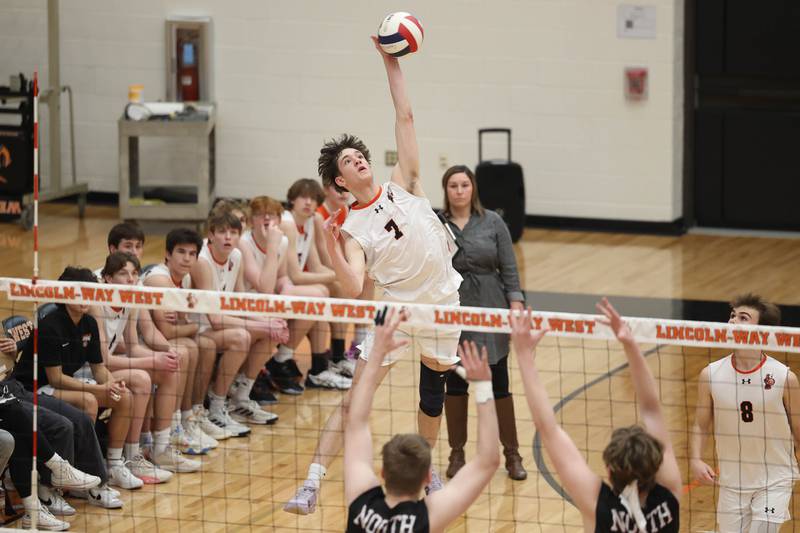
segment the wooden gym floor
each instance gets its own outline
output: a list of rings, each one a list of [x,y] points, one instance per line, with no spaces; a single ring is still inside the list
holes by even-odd
[[[148,532],[153,531],[343,531],[345,519],[341,459],[335,460],[322,489],[320,506],[314,516],[300,517],[280,511],[303,478],[323,421],[340,399],[339,393],[310,390],[298,398],[283,396],[273,410],[282,418],[271,428],[255,428],[250,439],[230,440],[204,459],[203,473],[179,475],[169,483],[123,494],[124,510],[108,511],[76,502],[77,516],[69,519],[74,531]],[[538,230],[528,230],[516,250],[524,290],[621,296],[727,301],[735,293],[752,289],[781,304],[800,305],[800,293],[795,284],[800,255],[800,241],[792,239],[695,235],[668,237]],[[625,360],[618,345],[546,338],[537,358],[553,404],[559,402],[557,415],[597,472],[603,472],[600,454],[612,427],[635,421],[632,391],[626,369],[616,370]],[[521,450],[530,477],[524,482],[511,482],[501,467],[480,499],[449,532],[537,532],[580,531],[580,515],[556,491],[559,482],[546,462],[538,469],[533,454],[534,431],[512,354],[511,368]],[[86,220],[77,219],[75,206],[55,204],[41,208],[41,277],[54,279],[68,263],[98,268],[106,257],[106,233],[117,220],[116,208],[88,206]],[[693,412],[697,375],[702,367],[725,353],[667,347],[644,346],[658,380],[676,448],[686,475],[686,436]],[[376,458],[383,442],[392,434],[415,429],[417,362],[403,361],[394,368],[376,396],[373,420]],[[0,224],[0,276],[30,277],[32,268],[32,234],[13,224]],[[711,488],[689,486],[682,502],[681,531],[714,530],[715,493]],[[161,261],[163,233],[148,231],[144,263]],[[444,423],[433,461],[443,470],[448,456]],[[471,405],[468,456],[475,450],[474,409]],[[12,304],[0,296],[3,317],[12,313]],[[794,531],[794,522],[788,522],[781,531]],[[308,366],[307,348],[299,363]],[[800,509],[795,497],[792,512],[796,516]],[[17,303],[13,312],[29,310]]]

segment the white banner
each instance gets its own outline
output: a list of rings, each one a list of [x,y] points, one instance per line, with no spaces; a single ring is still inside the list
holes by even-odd
[[[226,314],[240,316],[269,316],[282,318],[372,324],[376,311],[386,306],[409,311],[408,325],[420,329],[458,329],[476,331],[509,333],[508,309],[428,305],[355,300],[193,290],[183,289],[38,280],[35,285],[26,279],[0,278],[0,291],[5,292],[10,301],[47,302],[144,308],[158,308],[193,313]],[[625,318],[637,341],[644,344],[665,344],[701,347],[762,349],[771,351],[800,353],[800,328],[732,325],[725,323],[684,321],[648,318]],[[612,331],[597,322],[598,316],[534,311],[533,320],[535,329],[549,328],[549,335],[572,338],[603,340],[615,340]]]

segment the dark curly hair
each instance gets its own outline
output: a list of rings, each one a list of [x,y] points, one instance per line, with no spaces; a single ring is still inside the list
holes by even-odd
[[[342,187],[335,182],[335,178],[340,175],[338,167],[338,158],[342,151],[347,148],[352,148],[359,151],[370,164],[371,159],[370,152],[364,143],[357,137],[345,133],[339,137],[325,142],[320,151],[320,155],[318,161],[318,172],[322,180],[324,186],[334,186],[337,191],[342,192],[348,192],[346,188]]]

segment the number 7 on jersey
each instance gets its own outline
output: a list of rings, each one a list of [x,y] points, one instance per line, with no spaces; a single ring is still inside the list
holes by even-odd
[[[394,232],[394,237],[396,240],[400,239],[403,235],[395,221],[391,218],[383,228],[388,232]]]

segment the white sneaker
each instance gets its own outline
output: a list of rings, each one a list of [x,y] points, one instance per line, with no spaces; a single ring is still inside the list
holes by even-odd
[[[101,481],[99,477],[85,473],[75,468],[66,461],[61,461],[58,466],[51,470],[51,484],[56,488],[82,489],[86,489],[98,486]]]
[[[93,488],[86,491],[87,495],[87,500],[89,504],[109,509],[117,509],[123,507],[123,503],[120,498],[120,493],[106,484]]]
[[[319,489],[307,480],[298,490],[293,498],[286,503],[283,508],[284,511],[293,514],[306,515],[314,513],[316,506]]]
[[[257,402],[249,400],[241,401],[232,400],[232,409],[229,415],[237,422],[263,425],[274,424],[278,418],[276,414],[263,410]]]
[[[69,529],[70,524],[57,518],[37,499],[38,509],[31,512],[26,511],[22,519],[22,525],[24,529],[31,529],[33,521],[31,514],[36,514],[36,524],[37,530],[52,531],[65,531]]]
[[[141,453],[126,462],[125,465],[135,477],[140,479],[147,484],[156,484],[163,483],[170,480],[173,473],[159,468],[149,461]]]
[[[431,468],[431,481],[424,489],[426,495],[436,492],[443,489],[444,485],[437,471],[433,468]]]
[[[138,489],[142,487],[144,483],[142,480],[132,474],[130,470],[126,467],[124,463],[119,463],[108,466],[108,476],[109,474],[108,484],[117,487],[128,490]]]
[[[352,379],[355,376],[356,362],[354,359],[345,358],[340,361],[336,362],[329,362],[329,369],[334,372],[342,376]]]
[[[60,491],[39,483],[37,486],[38,497],[42,504],[55,516],[71,516],[76,514],[76,510],[66,501]]]
[[[201,462],[184,457],[180,451],[172,445],[169,445],[164,452],[153,457],[153,463],[162,469],[177,473],[186,473],[199,471],[202,465]]]
[[[236,436],[233,432],[223,427],[221,427],[210,421],[208,417],[208,411],[203,410],[203,412],[196,415],[199,427],[201,431],[210,437],[218,441],[224,440]]]
[[[217,448],[219,444],[217,440],[204,433],[200,427],[198,419],[196,415],[192,415],[192,417],[185,423],[184,428],[188,438],[191,441],[197,442],[203,449],[210,450]]]
[[[170,443],[183,453],[190,455],[201,455],[206,453],[211,449],[204,446],[190,435],[188,434],[182,424],[179,424],[172,432],[170,436]]]
[[[248,435],[251,431],[249,427],[243,425],[231,418],[228,413],[227,408],[223,408],[220,412],[216,413],[210,412],[208,418],[211,422],[219,427],[229,431],[234,437],[243,437]]]
[[[316,375],[308,374],[306,381],[306,388],[322,388],[340,390],[346,390],[351,388],[352,384],[352,380],[329,370],[325,370]]]

